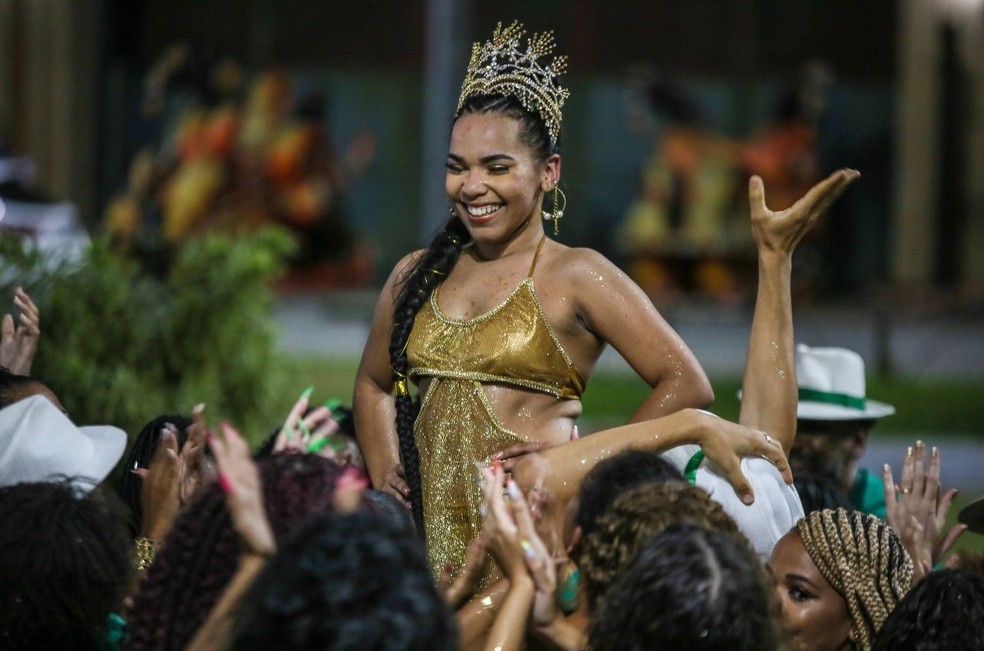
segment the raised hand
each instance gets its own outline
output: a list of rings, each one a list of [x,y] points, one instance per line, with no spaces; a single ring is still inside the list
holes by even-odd
[[[207,442],[207,428],[204,418],[204,404],[198,404],[192,410],[192,424],[186,429],[187,437],[179,455],[179,469],[180,499],[182,505],[187,504],[194,498],[202,487],[215,479],[216,473],[213,463],[204,453]]]
[[[13,316],[9,314],[5,315],[0,323],[0,364],[12,372],[19,375],[29,375],[40,335],[40,317],[38,309],[29,296],[22,288],[18,287],[15,291],[13,301],[15,306],[20,312],[16,327]]]
[[[883,473],[883,481],[886,497],[886,522],[896,530],[913,559],[916,580],[923,577],[966,529],[966,525],[957,524],[944,534],[946,516],[957,494],[956,489],[942,491],[940,482],[941,460],[939,450],[933,447],[930,455],[928,469],[925,462],[925,447],[921,441],[917,441],[915,446],[907,448],[903,463],[902,477],[899,485],[895,485],[891,468],[886,463]]]
[[[782,211],[773,211],[767,208],[763,180],[757,176],[752,177],[749,184],[749,198],[751,209],[752,229],[760,252],[773,252],[789,256],[805,234],[813,224],[860,174],[857,170],[845,168],[837,171],[814,186],[790,208]]]
[[[339,431],[339,426],[328,406],[320,406],[304,415],[309,406],[311,388],[302,393],[289,413],[278,435],[274,445],[274,453],[286,452],[313,453],[329,459],[337,460],[337,449],[334,445],[334,434]]]
[[[258,556],[269,557],[276,553],[276,543],[265,510],[260,475],[245,440],[230,424],[222,423],[222,438],[208,434],[208,442],[215,456],[219,473],[219,483],[225,495],[233,526],[239,535],[245,549]]]
[[[160,440],[148,468],[138,468],[130,471],[141,477],[141,491],[142,522],[140,535],[158,542],[164,539],[181,507],[179,477],[181,464],[178,454],[177,432],[173,425],[168,424],[163,427],[159,435]]]

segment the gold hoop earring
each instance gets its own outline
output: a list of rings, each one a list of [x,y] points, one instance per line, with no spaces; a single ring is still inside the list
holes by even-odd
[[[554,235],[559,234],[559,220],[563,218],[567,203],[566,194],[560,189],[558,183],[553,189],[552,211],[542,210],[543,219],[547,221],[553,220],[554,230]]]

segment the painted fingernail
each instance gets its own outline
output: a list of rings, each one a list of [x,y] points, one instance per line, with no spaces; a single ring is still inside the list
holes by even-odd
[[[906,459],[908,459],[912,457],[913,453],[913,447],[909,446],[908,446],[906,450]]]
[[[333,411],[342,405],[342,400],[337,398],[332,398],[325,401],[322,405],[332,411]]]
[[[192,409],[192,413],[195,414],[201,414],[205,409],[205,403],[197,403]]]
[[[935,459],[938,455],[938,448],[934,445],[931,450],[931,457]]]
[[[924,445],[923,441],[919,440],[917,440],[915,444],[915,446],[917,449],[921,449],[925,446]]]
[[[224,474],[219,474],[218,479],[219,484],[222,491],[227,494],[232,491],[232,486],[230,481],[228,477]]]
[[[886,463],[883,467],[883,471],[886,475],[891,473],[891,469],[890,465]]]
[[[313,393],[314,387],[309,385],[300,395],[299,399],[309,399]]]
[[[532,561],[536,559],[536,552],[531,543],[528,540],[524,539],[519,542],[522,548],[525,556],[527,560]]]
[[[519,488],[515,482],[510,478],[507,479],[506,488],[507,492],[510,498],[515,501],[518,501],[522,499],[522,494]]]

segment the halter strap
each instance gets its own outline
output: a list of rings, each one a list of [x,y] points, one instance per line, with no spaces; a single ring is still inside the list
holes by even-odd
[[[528,274],[527,278],[531,278],[533,275],[537,261],[543,246],[547,238],[548,237],[544,234],[540,241],[538,245],[533,259]]]

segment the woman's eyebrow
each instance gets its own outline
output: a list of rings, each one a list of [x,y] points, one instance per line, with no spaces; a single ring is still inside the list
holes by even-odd
[[[793,573],[787,573],[785,577],[787,581],[793,580],[794,581],[799,581],[808,584],[818,590],[819,590],[819,586],[813,581],[805,576],[799,574]]]
[[[497,153],[495,154],[491,154],[480,158],[479,161],[482,164],[487,164],[491,162],[502,160],[515,161],[515,158],[505,153]],[[465,162],[463,157],[453,153],[448,153],[447,158],[456,162]]]

